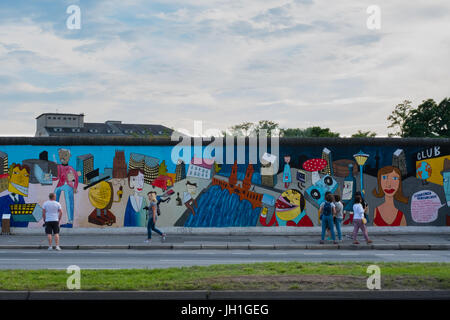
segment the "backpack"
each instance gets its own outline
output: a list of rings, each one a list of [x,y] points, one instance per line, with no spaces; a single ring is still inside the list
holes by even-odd
[[[325,202],[323,209],[323,214],[324,216],[328,216],[332,214],[332,212],[331,203],[327,202]]]

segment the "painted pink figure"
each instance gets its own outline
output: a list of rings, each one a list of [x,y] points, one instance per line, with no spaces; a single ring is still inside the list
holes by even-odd
[[[55,190],[56,197],[56,201],[60,201],[61,192],[64,192],[65,199],[66,205],[66,209],[68,220],[67,224],[60,225],[61,227],[72,228],[74,219],[74,195],[77,191],[78,183],[78,174],[68,163],[71,155],[70,150],[64,149],[59,149],[58,152],[61,164],[57,165],[58,173],[58,177],[52,180],[59,180]]]

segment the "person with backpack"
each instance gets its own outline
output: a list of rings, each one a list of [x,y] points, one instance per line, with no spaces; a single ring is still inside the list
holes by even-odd
[[[151,238],[152,230],[161,235],[163,242],[166,238],[166,234],[162,232],[158,229],[156,227],[156,223],[157,217],[159,214],[159,208],[158,208],[156,192],[152,191],[148,193],[149,202],[149,206],[144,208],[148,211],[148,220],[147,227],[148,235],[147,240],[145,240],[146,244],[151,242]]]
[[[330,230],[332,239],[335,245],[336,244],[337,244],[334,231],[333,218],[334,215],[336,215],[336,210],[335,206],[333,202],[334,198],[332,194],[330,193],[326,195],[325,200],[326,200],[321,206],[319,210],[320,216],[320,218],[322,222],[322,229],[320,245],[324,243],[325,234],[327,228]]]

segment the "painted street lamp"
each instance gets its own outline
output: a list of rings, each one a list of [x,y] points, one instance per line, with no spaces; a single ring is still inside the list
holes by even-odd
[[[361,151],[360,150],[357,154],[353,155],[353,156],[357,163],[360,167],[360,185],[361,193],[364,194],[363,179],[363,167],[369,157],[369,155],[367,154],[365,154]]]

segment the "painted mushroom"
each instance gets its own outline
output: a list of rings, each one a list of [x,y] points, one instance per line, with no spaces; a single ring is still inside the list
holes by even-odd
[[[313,185],[320,180],[320,177],[318,171],[322,170],[326,167],[328,163],[327,160],[321,158],[317,158],[315,159],[310,159],[303,163],[303,169],[307,171],[312,172],[312,177],[311,177]]]

